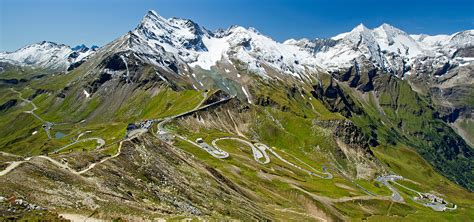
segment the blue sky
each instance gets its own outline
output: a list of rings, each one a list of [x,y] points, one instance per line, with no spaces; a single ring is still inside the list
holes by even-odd
[[[371,29],[385,22],[400,28],[410,33],[447,34],[466,29],[474,29],[474,0],[453,0],[449,1],[427,0],[393,0],[389,1],[361,0],[239,0],[228,1],[222,0],[0,0],[0,51],[11,51],[28,44],[48,40],[71,45],[84,44],[89,45],[94,44],[103,45],[132,29],[137,25],[148,9],[155,9],[161,16],[189,18],[208,29],[226,28],[234,24],[254,27],[262,33],[279,41],[291,38],[303,38],[330,37],[342,32],[348,31],[361,22]]]

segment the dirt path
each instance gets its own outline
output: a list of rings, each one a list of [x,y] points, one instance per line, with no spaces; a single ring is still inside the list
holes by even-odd
[[[41,155],[39,156],[29,157],[23,160],[19,161],[12,162],[7,168],[2,171],[0,171],[0,176],[4,176],[18,167],[22,164],[30,161],[35,158],[41,158],[46,160],[50,162],[54,165],[58,167],[66,170],[73,174],[77,175],[81,175],[87,172],[92,169],[98,165],[116,157],[120,155],[123,142],[129,140],[124,140],[119,143],[119,145],[118,150],[116,154],[112,156],[107,157],[97,162],[91,164],[86,168],[80,171],[77,171],[71,168],[66,164],[58,161],[48,156]]]
[[[103,222],[106,220],[103,220],[79,214],[65,213],[61,213],[58,215],[73,222]]]

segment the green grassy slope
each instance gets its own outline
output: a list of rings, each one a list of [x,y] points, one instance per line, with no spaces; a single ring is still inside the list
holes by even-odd
[[[414,93],[404,81],[383,79],[388,85],[377,92],[361,95],[348,88],[341,87],[354,102],[364,110],[365,115],[353,115],[350,119],[363,129],[366,135],[376,135],[380,145],[370,148],[385,168],[415,182],[405,184],[423,191],[439,193],[448,201],[458,204],[459,209],[448,213],[435,212],[410,200],[412,194],[406,190],[401,192],[407,203],[394,203],[387,198],[371,197],[365,199],[341,200],[368,195],[335,169],[336,163],[349,170],[349,162],[338,154],[337,144],[334,140],[331,129],[315,125],[314,120],[346,120],[341,114],[329,111],[324,102],[311,97],[311,87],[285,87],[281,85],[258,83],[260,87],[250,89],[258,105],[248,105],[248,138],[258,140],[272,147],[287,160],[317,169],[328,167],[334,177],[331,181],[311,176],[271,156],[272,162],[266,166],[254,162],[249,146],[233,141],[222,141],[218,144],[232,156],[227,160],[218,160],[202,150],[184,141],[177,139],[175,146],[188,153],[236,184],[267,214],[278,220],[310,221],[319,219],[342,219],[382,221],[401,220],[415,221],[426,220],[451,221],[466,221],[473,217],[474,195],[440,175],[438,171],[461,184],[471,187],[473,174],[467,169],[473,161],[463,143],[455,143],[460,153],[453,153],[451,146],[457,137],[451,129],[441,121],[433,118],[436,114],[428,105],[428,101]],[[116,91],[105,93],[99,91],[90,98],[84,96],[82,85],[76,83],[84,72],[80,68],[70,73],[33,80],[21,86],[0,86],[0,103],[19,98],[7,88],[13,87],[22,93],[25,98],[37,94],[38,90],[44,90],[32,99],[38,107],[37,114],[47,121],[67,124],[53,126],[51,133],[61,132],[67,135],[60,139],[48,139],[39,120],[24,111],[31,108],[29,104],[21,103],[0,113],[0,150],[21,155],[32,155],[45,154],[69,143],[80,132],[93,131],[84,136],[103,138],[108,145],[123,138],[127,124],[138,121],[166,117],[193,109],[202,99],[202,92],[193,90],[173,90],[163,85],[155,85],[150,89],[116,83]],[[208,143],[216,138],[233,135],[227,131],[210,127],[201,127],[196,130],[178,121],[169,127],[192,140],[201,137]],[[376,181],[356,179],[357,183],[373,193],[383,196],[391,195],[389,190]],[[92,152],[95,142],[73,145],[69,150],[79,153]],[[118,147],[114,145],[100,151],[104,154],[113,155]],[[224,200],[216,199],[214,204],[222,208],[240,206],[226,206]],[[65,89],[65,99],[57,95]],[[459,178],[460,171],[466,174]]]
[[[357,96],[353,89],[346,88],[345,90],[364,110],[365,115],[358,115],[351,118],[354,122],[365,130],[367,135],[371,135],[371,131],[376,131],[377,140],[382,144],[404,144],[415,149],[418,153],[440,172],[452,180],[471,190],[474,190],[474,172],[471,170],[474,163],[474,150],[466,144],[464,140],[460,137],[445,123],[436,117],[436,111],[429,105],[429,101],[418,95],[412,90],[407,82],[385,75],[381,75],[378,80],[381,86],[376,93],[368,93],[363,97]]]

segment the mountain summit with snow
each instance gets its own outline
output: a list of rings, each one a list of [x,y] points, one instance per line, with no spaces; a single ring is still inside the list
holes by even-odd
[[[388,24],[384,24],[374,29],[369,29],[362,24],[349,32],[340,34],[331,38],[329,44],[321,50],[314,50],[314,54],[320,64],[329,71],[340,70],[350,67],[357,63],[367,62],[382,70],[393,73],[399,76],[409,73],[411,66],[418,61],[430,58],[441,61],[441,64],[434,64],[435,68],[440,68],[446,63],[460,64],[465,60],[452,60],[453,55],[456,50],[474,45],[474,38],[470,34],[472,30],[454,34],[451,36],[433,37],[425,35],[420,36],[410,35],[403,31]],[[434,39],[443,39],[440,41],[434,41]],[[459,35],[464,37],[455,37]],[[322,46],[316,45],[320,48]]]
[[[99,48],[96,46],[89,48],[84,45],[79,45],[73,48],[66,45],[48,41],[43,41],[38,43],[26,46],[13,52],[4,52],[0,53],[0,62],[4,62],[22,66],[28,66],[56,70],[65,71],[73,64],[82,62],[89,56],[95,52]]]

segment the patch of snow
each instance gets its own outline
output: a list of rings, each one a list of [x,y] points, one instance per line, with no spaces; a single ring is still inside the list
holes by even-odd
[[[385,60],[380,51],[380,47],[371,30],[361,24],[353,29],[351,32],[347,33],[340,38],[336,45],[324,51],[318,52],[315,56],[319,64],[322,64],[327,70],[336,70],[342,67],[349,67],[353,65],[355,59],[363,57],[369,59],[370,59],[379,64],[385,64]]]
[[[422,54],[426,54],[428,52],[424,52],[418,43],[414,39],[404,32],[394,27],[387,24],[384,24],[379,27],[372,30],[373,34],[376,40],[379,45],[381,50],[386,50],[386,51],[402,55],[411,59],[412,58]]]
[[[127,60],[126,60],[124,55],[120,55],[120,57],[124,63],[126,67],[126,73],[127,83],[131,82],[130,81],[130,74],[129,72]]]
[[[250,96],[249,95],[243,85],[241,88],[247,98],[248,103],[252,104],[251,99],[250,101]]]
[[[430,49],[434,49],[447,45],[452,36],[448,35],[436,35],[432,36],[421,34],[419,35],[410,35],[411,37],[420,43],[426,48]]]
[[[109,74],[113,76],[114,76],[120,73],[120,71],[113,70],[105,68],[103,71],[105,72],[103,73]]]
[[[215,65],[217,61],[221,60],[221,59],[224,54],[229,48],[230,46],[227,40],[229,39],[225,38],[221,38],[205,37],[204,39],[203,37],[203,42],[208,50],[209,51],[203,52],[198,56],[197,61],[190,64],[190,66],[194,67],[198,66],[206,70],[210,70],[211,66]]]
[[[161,75],[157,72],[156,73],[159,77],[160,79],[169,84],[168,80]]]
[[[470,62],[467,62],[463,63],[459,63],[459,67],[467,66],[471,64]]]
[[[88,93],[84,88],[83,92],[86,97],[86,98],[90,98],[90,93]]]
[[[330,38],[333,40],[338,40],[342,39],[348,35],[350,33],[348,32],[344,32],[346,33],[341,33],[333,37]]]

